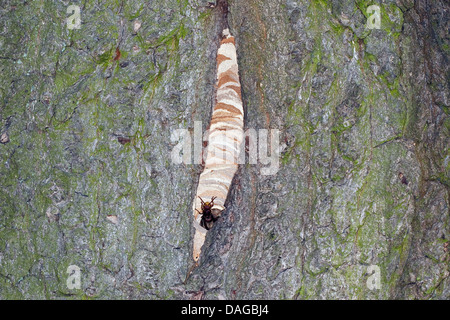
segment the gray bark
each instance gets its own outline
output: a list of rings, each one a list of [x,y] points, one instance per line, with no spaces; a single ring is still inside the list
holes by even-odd
[[[280,166],[275,175],[261,175],[262,163],[240,165],[222,216],[208,234],[199,266],[192,268],[192,202],[202,165],[172,163],[170,156],[175,144],[170,135],[176,129],[194,129],[194,121],[200,121],[206,130],[214,100],[216,53],[224,21],[221,11],[200,0],[134,1],[85,1],[1,1],[0,15],[0,298],[197,299],[446,299],[450,298],[449,241],[449,63],[449,2],[444,0],[387,0],[381,2],[381,29],[367,29],[367,7],[375,1],[343,0],[229,0],[228,24],[236,40],[247,129],[280,129]],[[81,6],[81,28],[68,30],[66,21],[69,4]],[[81,268],[81,289],[67,288],[67,268],[73,264]],[[381,288],[371,288],[369,266],[379,267]],[[137,31],[133,30],[136,20],[142,24]]]

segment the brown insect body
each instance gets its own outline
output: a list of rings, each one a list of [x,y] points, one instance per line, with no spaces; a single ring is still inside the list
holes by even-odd
[[[202,212],[197,211],[202,215],[200,225],[207,230],[210,230],[214,223],[220,217],[221,211],[217,209],[213,209],[214,203],[214,199],[217,197],[212,197],[210,202],[206,202],[202,200],[199,196],[199,198],[201,202],[201,208]]]

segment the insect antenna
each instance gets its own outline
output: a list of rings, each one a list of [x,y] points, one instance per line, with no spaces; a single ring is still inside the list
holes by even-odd
[[[201,200],[201,204],[204,205],[205,203],[200,196],[197,197]]]

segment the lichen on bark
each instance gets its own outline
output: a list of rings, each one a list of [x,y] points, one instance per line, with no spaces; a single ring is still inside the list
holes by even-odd
[[[236,41],[247,129],[276,129],[281,131],[280,166],[276,175],[260,175],[263,164],[240,166],[222,216],[207,236],[200,265],[185,279],[191,266],[192,229],[191,208],[201,165],[172,164],[170,155],[175,143],[170,138],[173,129],[192,129],[199,119],[206,130],[214,101],[215,59],[223,21],[220,10],[200,0],[138,1],[3,1],[0,15],[0,298],[75,299],[191,299],[200,296],[205,299],[449,299],[449,252],[448,55],[448,2],[440,0],[389,0],[381,2],[381,29],[367,30],[367,8],[373,1],[229,0],[228,23]],[[69,4],[81,6],[81,29],[68,30],[66,21]],[[70,264],[81,268],[81,289],[70,289],[66,284]],[[377,265],[381,273],[381,288],[372,290],[367,286],[368,266]],[[407,185],[399,179],[399,172],[406,177]]]

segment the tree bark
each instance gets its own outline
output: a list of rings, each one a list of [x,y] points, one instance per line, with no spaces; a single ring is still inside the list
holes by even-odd
[[[0,13],[0,299],[82,298],[113,299],[448,299],[450,295],[449,245],[449,51],[449,2],[442,0],[391,0],[380,3],[380,29],[368,29],[367,22],[373,15],[366,9],[375,1],[333,0],[228,0],[228,20],[224,20],[223,1],[181,0],[153,1],[85,1],[3,1]],[[236,39],[246,129],[255,129],[262,141],[261,129],[280,131],[279,166],[274,174],[262,174],[267,163],[242,164],[237,172],[222,215],[207,235],[198,267],[192,262],[192,204],[202,164],[176,164],[170,159],[177,141],[171,136],[175,129],[194,129],[194,121],[202,121],[202,130],[208,127],[214,102],[216,53],[225,22]],[[68,29],[69,5],[80,6],[80,28]],[[68,288],[69,266],[80,267],[80,288]]]

